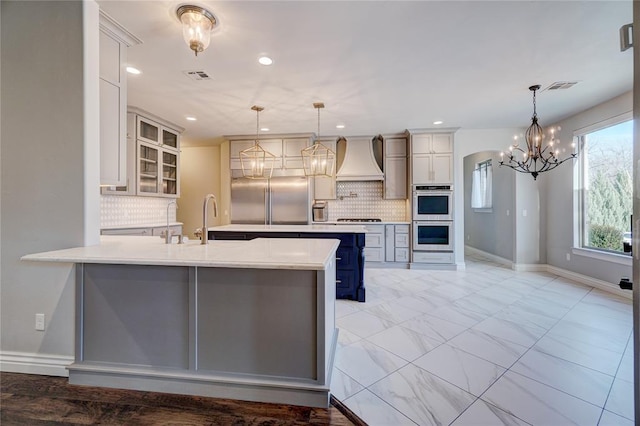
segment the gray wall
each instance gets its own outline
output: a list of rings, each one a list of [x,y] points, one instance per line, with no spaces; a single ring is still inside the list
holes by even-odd
[[[472,247],[514,262],[514,207],[515,203],[514,196],[514,171],[508,168],[499,166],[500,157],[499,152],[491,151],[485,151],[464,157],[464,219],[465,245]],[[471,208],[472,174],[476,163],[484,161],[492,158],[493,170],[492,201],[493,205],[491,211],[481,211]]]
[[[99,147],[97,123],[98,118],[97,77],[84,79],[85,69],[97,71],[97,56],[89,62],[84,49],[96,51],[90,43],[97,43],[97,4],[90,2],[21,2],[1,1],[0,8],[2,101],[1,110],[1,198],[0,231],[2,238],[0,287],[1,291],[1,330],[0,349],[2,355],[48,354],[64,358],[73,354],[74,307],[73,266],[68,264],[37,264],[21,261],[20,257],[26,254],[82,245],[97,239],[99,223]],[[46,331],[34,331],[34,313],[45,313],[47,322]],[[96,29],[82,45],[85,23],[91,23]],[[82,16],[91,13],[91,21]]]
[[[573,187],[574,177],[578,167],[578,160],[573,164],[564,164],[552,171],[545,173],[544,180],[539,177],[544,188],[540,190],[546,195],[546,216],[547,258],[546,263],[564,269],[615,284],[617,284],[622,276],[631,276],[631,266],[614,263],[610,261],[591,258],[573,254],[574,238],[577,234],[577,229],[574,225],[578,223],[577,211],[574,207],[576,194]],[[571,141],[575,131],[625,113],[629,113],[632,109],[632,93],[629,92],[558,123],[562,129],[558,135],[563,144]],[[571,260],[565,259],[568,253]]]
[[[516,128],[502,128],[498,129],[459,129],[454,136],[454,228],[455,260],[457,265],[464,265],[465,227],[465,199],[466,186],[464,176],[464,158],[468,156],[479,152],[490,151],[500,152],[508,148],[512,141],[513,135],[522,133],[524,129]],[[503,237],[514,239],[515,237],[512,230],[511,234]]]

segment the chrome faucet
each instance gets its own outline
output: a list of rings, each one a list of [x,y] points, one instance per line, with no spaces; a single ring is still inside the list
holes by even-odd
[[[170,231],[169,216],[169,208],[173,203],[176,207],[176,211],[178,208],[177,201],[173,200],[167,204],[167,224],[165,233],[164,238],[165,236],[165,242],[166,244],[170,244],[172,240],[172,232]]]
[[[201,229],[201,244],[208,244],[208,232],[207,227],[208,209],[208,202],[211,198],[213,201],[214,213],[214,217],[217,217],[217,204],[216,197],[212,194],[207,194],[204,200],[203,211],[203,225]]]

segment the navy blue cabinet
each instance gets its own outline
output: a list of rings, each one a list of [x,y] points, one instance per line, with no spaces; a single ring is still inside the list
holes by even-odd
[[[256,238],[308,238],[337,239],[341,241],[336,253],[336,298],[355,300],[365,302],[364,271],[364,258],[363,251],[365,244],[365,233],[360,234],[346,233],[282,232],[258,232],[218,231],[208,230],[208,238],[215,240],[250,240]]]

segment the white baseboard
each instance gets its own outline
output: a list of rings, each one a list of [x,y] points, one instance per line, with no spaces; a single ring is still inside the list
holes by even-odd
[[[68,377],[69,373],[66,367],[74,362],[74,356],[66,356],[18,352],[2,351],[0,354],[0,371],[5,372],[24,373],[31,374]]]
[[[547,272],[605,291],[628,299],[632,299],[632,291],[620,289],[615,285],[605,281],[546,264],[518,264],[506,259],[470,246],[465,246],[465,253],[482,256],[492,261],[506,266],[516,271],[523,272]]]
[[[510,259],[503,258],[494,254],[486,252],[482,250],[469,246],[465,245],[465,254],[467,253],[473,255],[483,256],[491,261],[508,267],[513,269],[513,263]]]
[[[548,265],[546,264],[525,264],[513,263],[511,267],[512,269],[513,270],[521,272],[547,272],[548,270]]]
[[[546,265],[547,268],[547,272],[585,284],[590,286],[631,300],[633,291],[628,290],[623,290],[611,283],[594,278],[550,265]]]

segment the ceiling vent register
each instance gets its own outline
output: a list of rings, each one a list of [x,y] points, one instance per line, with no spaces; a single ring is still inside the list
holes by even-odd
[[[194,80],[200,81],[203,80],[210,80],[212,79],[210,75],[205,71],[200,70],[197,70],[193,71],[183,71],[184,74],[190,78]]]
[[[553,90],[568,89],[572,87],[578,83],[577,81],[569,82],[564,81],[566,82],[555,82],[553,83],[544,90],[546,91]]]

